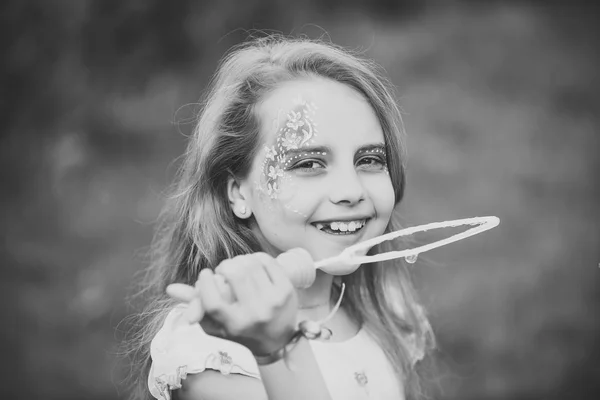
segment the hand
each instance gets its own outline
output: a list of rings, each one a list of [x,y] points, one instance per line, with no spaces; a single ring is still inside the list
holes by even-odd
[[[314,262],[309,252],[303,249],[298,247],[280,254],[276,259],[291,282],[294,287],[300,289],[305,289],[311,286],[315,280],[316,276],[316,270],[314,267]],[[185,315],[192,325],[199,322],[204,318],[204,312],[198,291],[198,280],[195,287],[181,283],[174,283],[166,287],[167,294],[175,299],[189,304]],[[217,287],[224,299],[230,303],[234,301],[231,289],[221,274],[215,276]]]
[[[247,347],[255,354],[260,355],[269,353],[283,347],[289,340],[295,329],[297,306],[297,299],[295,291],[282,266],[269,255],[262,253],[240,256],[222,262],[215,270],[215,275],[209,268],[201,271],[195,288],[180,284],[170,285],[166,290],[171,296],[190,303],[188,312],[191,319],[202,320],[201,324],[208,333],[235,341]],[[228,285],[218,282],[221,276],[226,280]],[[206,318],[202,318],[202,307],[206,313]],[[215,325],[220,328],[215,331]]]
[[[280,254],[276,259],[283,269],[284,273],[288,276],[293,286],[300,289],[304,289],[310,287],[313,283],[316,277],[316,270],[311,255],[305,250],[301,248],[295,248]],[[204,317],[204,311],[200,299],[198,287],[199,281],[196,281],[196,287],[180,283],[171,284],[166,289],[167,294],[175,299],[189,304],[186,312],[186,317],[192,324],[202,321]],[[215,282],[222,296],[226,301],[231,303],[235,300],[231,292],[231,289],[223,276],[217,274],[215,277]]]

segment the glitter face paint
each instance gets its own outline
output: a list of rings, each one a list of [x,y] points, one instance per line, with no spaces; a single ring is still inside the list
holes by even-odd
[[[296,150],[314,143],[317,133],[316,125],[313,119],[316,112],[315,103],[304,100],[300,95],[293,100],[294,107],[286,115],[282,125],[279,121],[281,111],[273,124],[278,130],[274,144],[263,146],[264,160],[262,164],[262,174],[261,179],[257,186],[258,190],[265,194],[272,200],[280,200],[283,206],[288,208],[287,201],[291,200],[292,195],[288,189],[287,196],[281,196],[282,185],[287,184],[291,186],[291,175],[286,173],[286,169],[293,160],[286,157],[288,150]]]

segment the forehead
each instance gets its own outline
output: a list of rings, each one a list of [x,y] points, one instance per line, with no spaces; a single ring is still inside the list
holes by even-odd
[[[384,136],[378,119],[373,109],[363,95],[349,86],[335,81],[322,78],[308,78],[304,79],[286,82],[267,95],[258,106],[256,110],[260,119],[262,136],[265,143],[272,143],[276,138],[282,126],[284,126],[291,111],[300,111],[302,104],[310,104],[314,111],[310,117],[318,133],[315,137],[315,143],[326,144],[339,141],[341,134],[345,144],[352,145],[355,141],[358,146],[367,142],[384,142]]]

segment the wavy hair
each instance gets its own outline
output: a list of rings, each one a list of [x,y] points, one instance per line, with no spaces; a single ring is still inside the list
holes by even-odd
[[[151,362],[149,350],[151,341],[174,303],[165,294],[166,285],[176,282],[194,284],[202,268],[214,268],[224,259],[261,250],[247,222],[236,219],[228,202],[227,189],[227,176],[245,177],[260,146],[260,123],[255,108],[261,99],[283,82],[301,78],[320,77],[333,80],[352,87],[365,97],[375,112],[384,133],[388,167],[397,205],[403,199],[405,184],[405,161],[404,131],[400,111],[393,95],[393,87],[373,62],[338,46],[322,41],[273,35],[265,38],[254,39],[235,47],[225,56],[212,80],[188,146],[172,192],[161,215],[152,246],[151,262],[141,282],[142,293],[151,299],[146,309],[137,316],[137,331],[130,341],[134,375],[132,399],[148,398],[147,376]],[[343,278],[347,288],[344,303],[355,319],[367,329],[383,349],[395,369],[408,398],[421,398],[422,392],[414,362],[434,347],[434,338],[424,310],[419,303],[404,261],[395,260],[362,268]],[[374,252],[388,251],[392,245],[387,242],[370,251]],[[387,232],[400,228],[394,217],[387,227]]]

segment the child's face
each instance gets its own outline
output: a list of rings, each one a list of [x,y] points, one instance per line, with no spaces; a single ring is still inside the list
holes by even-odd
[[[353,89],[338,82],[315,78],[284,83],[264,98],[257,108],[260,120],[263,144],[246,179],[239,185],[257,222],[254,230],[265,251],[275,256],[292,248],[301,247],[309,251],[315,260],[337,255],[347,246],[382,234],[390,219],[395,201],[393,187],[387,170],[383,132],[375,113],[364,97]],[[341,274],[351,273],[353,269]]]

